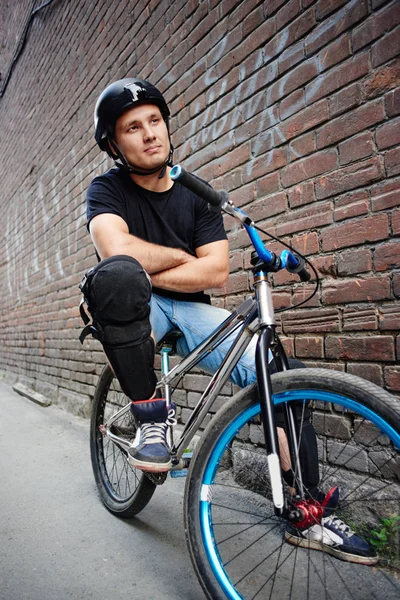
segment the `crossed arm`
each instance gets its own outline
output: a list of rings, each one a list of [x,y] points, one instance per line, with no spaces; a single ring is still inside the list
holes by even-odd
[[[101,259],[121,254],[131,256],[139,262],[151,277],[152,284],[156,287],[172,291],[185,292],[196,292],[215,287],[223,287],[227,281],[229,270],[228,242],[223,240],[204,245],[195,250],[197,256],[193,256],[178,248],[170,248],[150,243],[130,234],[126,222],[119,216],[107,213],[95,216],[90,223],[90,231],[93,242]]]

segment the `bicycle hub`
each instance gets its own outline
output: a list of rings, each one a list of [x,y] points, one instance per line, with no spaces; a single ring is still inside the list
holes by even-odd
[[[321,504],[311,499],[299,500],[292,503],[292,507],[288,517],[288,519],[295,528],[300,529],[305,529],[317,523],[320,523],[324,513],[324,509]]]

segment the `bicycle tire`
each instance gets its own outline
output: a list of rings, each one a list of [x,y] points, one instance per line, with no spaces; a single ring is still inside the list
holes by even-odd
[[[257,425],[259,410],[256,385],[239,392],[231,402],[220,410],[205,430],[192,461],[185,490],[184,517],[186,538],[191,559],[198,578],[207,598],[214,600],[264,599],[277,597],[281,600],[337,599],[400,598],[400,585],[392,575],[381,569],[341,561],[326,553],[290,545],[282,541],[286,522],[274,516],[268,481],[265,475],[265,456],[261,426]],[[400,401],[373,384],[354,376],[321,369],[298,369],[272,376],[274,403],[308,400],[312,409],[312,419],[318,438],[320,462],[329,470],[325,472],[328,487],[338,484],[345,495],[339,506],[339,516],[353,519],[352,527],[357,526],[359,535],[365,534],[365,526],[372,527],[384,514],[399,514],[400,495],[399,476],[393,469],[396,461],[399,470],[400,424]],[[335,444],[347,446],[346,463],[335,450]],[[363,469],[361,458],[368,461],[369,474],[354,469]],[[367,504],[362,504],[364,495],[373,493]],[[343,429],[353,434],[353,440],[347,440]],[[361,448],[360,465],[356,464],[358,448]],[[388,459],[379,465],[379,452]],[[375,452],[374,456],[363,454],[368,450]],[[323,436],[322,424],[329,428]]]
[[[102,435],[100,428],[106,418],[108,418],[129,402],[128,398],[123,394],[110,366],[106,365],[101,374],[94,395],[91,413],[90,436],[90,446],[92,469],[101,500],[109,511],[120,518],[130,518],[143,510],[150,500],[155,490],[156,486],[143,472],[130,466],[126,458],[126,450],[110,439]],[[113,425],[117,434],[123,436],[130,441],[134,439],[137,427],[130,411]]]

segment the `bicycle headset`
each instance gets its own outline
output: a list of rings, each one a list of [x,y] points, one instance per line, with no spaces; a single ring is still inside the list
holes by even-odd
[[[101,150],[105,151],[115,161],[117,166],[130,173],[143,176],[155,174],[160,171],[159,178],[162,178],[165,174],[167,166],[173,166],[173,148],[170,135],[169,123],[170,111],[163,96],[159,90],[149,82],[136,78],[124,78],[109,85],[101,94],[97,101],[94,114],[95,134],[96,141]],[[166,124],[169,138],[170,150],[167,160],[158,168],[146,170],[137,168],[128,162],[116,144],[114,138],[116,121],[125,111],[142,104],[154,104],[159,107],[162,116]]]

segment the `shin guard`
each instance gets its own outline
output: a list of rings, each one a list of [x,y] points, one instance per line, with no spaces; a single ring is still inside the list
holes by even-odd
[[[80,286],[93,321],[85,329],[101,342],[104,350],[124,393],[132,400],[146,399],[151,397],[154,392],[156,381],[154,370],[154,342],[151,337],[150,312],[151,284],[147,275],[139,263],[132,257],[121,255],[103,260],[86,274]]]

